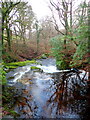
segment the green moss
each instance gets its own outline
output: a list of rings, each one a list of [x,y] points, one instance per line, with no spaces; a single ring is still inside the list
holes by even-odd
[[[34,66],[29,67],[32,69],[30,70],[32,70],[36,69],[41,70],[41,68]]]
[[[38,63],[34,60],[30,60],[32,61],[27,60],[27,61],[16,62],[8,63],[3,63],[3,64],[7,70],[7,72],[11,69],[16,69],[14,68],[20,67],[31,64],[35,64],[33,63],[37,64]]]
[[[7,66],[22,66],[32,64],[37,62],[34,60],[31,61],[27,60],[28,61],[17,62],[7,63]]]
[[[5,85],[7,83],[6,76],[6,71],[3,69],[6,67],[1,64],[0,65],[0,85]]]
[[[6,66],[7,69],[13,69],[17,68],[17,66]]]

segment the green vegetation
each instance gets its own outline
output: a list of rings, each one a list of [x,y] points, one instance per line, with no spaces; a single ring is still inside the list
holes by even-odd
[[[40,68],[35,66],[31,66],[31,68],[30,66],[31,70],[37,69],[40,70]]]
[[[5,64],[8,66],[14,66],[18,67],[27,65],[35,63],[38,63],[34,60],[30,60],[32,61],[27,60],[27,61],[15,62]]]
[[[58,69],[64,70],[68,68],[68,67],[65,61],[63,60],[58,60],[57,62],[56,60],[56,65]]]
[[[3,60],[3,62],[7,63],[11,62],[15,62],[19,60],[18,59],[17,56],[13,55],[14,54],[9,52],[3,51],[3,56],[2,54]]]
[[[64,34],[55,37],[50,40],[50,42],[52,46],[52,55],[55,56],[56,60],[56,64],[59,70],[60,69],[66,69],[74,67],[76,68],[80,68],[80,67],[82,68],[89,64],[88,58],[89,52],[89,47],[88,42],[90,39],[89,40],[90,29],[89,31],[90,24],[87,25],[87,19],[90,19],[89,15],[87,18],[86,13],[84,16],[84,12],[86,12],[86,10],[87,6],[88,6],[86,2],[82,2],[84,3],[81,3],[76,12],[76,18],[78,21],[77,25],[75,25],[78,26],[76,30],[74,27],[75,27],[74,25],[72,28],[72,32],[71,30],[71,26],[69,26],[69,22],[67,19],[67,23],[68,31],[66,28],[66,32],[68,33],[62,33]],[[78,11],[82,11],[82,15],[78,16],[77,13]],[[89,9],[88,12],[90,12]],[[71,24],[72,20],[70,23]],[[52,4],[54,4],[53,2]],[[67,14],[68,16],[68,13]]]
[[[3,110],[3,114],[4,114],[8,115],[6,114],[11,115],[15,117],[19,115],[19,114],[16,113],[13,109],[13,107],[16,101],[14,97],[17,91],[16,91],[14,87],[7,87],[7,86],[3,89],[2,98],[2,104]]]
[[[30,69],[35,71],[33,72],[43,72],[43,70],[41,68],[34,66],[29,67],[32,68]]]
[[[5,66],[1,64],[0,65],[0,85],[6,85],[7,81],[6,78],[6,71],[4,70]]]
[[[78,67],[77,68],[85,66],[82,64],[87,63],[89,62],[86,55],[87,55],[88,51],[88,38],[87,40],[88,35],[86,38],[86,35],[84,39],[84,36],[82,40],[82,35],[80,39],[79,37],[79,42],[78,46],[74,47],[76,46],[72,46],[73,44],[70,45],[69,40],[71,38],[67,39],[67,45],[65,50],[64,45],[64,37],[63,37],[58,36],[53,38],[50,40],[51,46],[52,44],[52,48],[51,51],[52,49],[52,54],[56,59],[56,64],[58,69],[66,69],[74,67]],[[77,38],[78,40],[78,37]]]
[[[67,48],[65,52],[64,45],[64,38],[66,37],[61,36],[63,37],[57,36],[53,38],[50,40],[51,46],[52,44],[52,48],[51,51],[52,49],[52,54],[56,59],[56,64],[58,69],[65,69],[69,68],[68,61],[66,61],[71,59],[67,59],[66,54],[67,56],[69,47],[67,45]]]

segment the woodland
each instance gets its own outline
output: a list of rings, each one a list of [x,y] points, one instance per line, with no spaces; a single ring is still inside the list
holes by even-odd
[[[55,0],[49,0],[48,6],[51,12],[52,16],[47,16],[43,18],[40,20],[38,20],[36,15],[33,11],[32,6],[26,2],[19,0],[16,2],[9,0],[6,2],[2,0],[1,0],[0,5],[0,84],[1,88],[0,97],[2,99],[2,103],[0,104],[0,108],[2,108],[2,115],[4,116],[9,114],[14,116],[18,115],[17,114],[13,109],[11,106],[9,110],[8,108],[8,104],[10,100],[14,101],[12,97],[14,93],[14,91],[10,95],[10,90],[11,92],[13,88],[9,87],[5,87],[7,86],[7,79],[6,77],[7,73],[18,67],[21,67],[26,65],[30,63],[36,63],[36,60],[39,59],[55,58],[56,62],[56,66],[58,70],[65,70],[74,68],[76,70],[80,69],[89,72],[90,62],[89,58],[90,56],[90,1],[88,2],[84,1],[79,4],[75,7],[77,0],[59,0],[53,1]],[[88,83],[88,90],[90,90],[90,80],[88,75],[87,85]],[[90,101],[90,97],[88,93],[87,96]]]

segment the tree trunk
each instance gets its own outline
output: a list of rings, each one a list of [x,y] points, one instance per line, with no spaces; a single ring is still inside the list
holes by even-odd
[[[88,51],[90,55],[90,0],[88,3]]]
[[[11,51],[11,47],[10,34],[10,29],[8,25],[8,21],[6,17],[6,26],[7,38],[8,46],[8,50]]]
[[[90,1],[88,2],[88,63],[90,61],[90,57],[89,56],[90,56]],[[90,73],[89,73],[89,85],[90,85]],[[90,72],[90,68],[88,68]],[[90,86],[89,87],[90,87]]]
[[[68,23],[68,18],[67,14],[68,10],[68,6],[67,3],[63,2],[62,3],[64,11],[64,16],[65,28],[66,33],[65,34],[67,37],[68,33],[69,26]],[[67,42],[66,38],[64,41],[64,45],[65,47],[64,48],[66,49],[66,40]]]
[[[72,0],[71,0],[70,7],[70,30],[72,36]]]
[[[2,61],[2,19],[1,21],[2,17],[1,12],[0,14],[0,64]],[[0,75],[1,75],[1,74],[0,73]]]
[[[29,31],[29,41],[31,38],[31,28]]]
[[[2,25],[1,23],[2,27],[1,25],[2,29],[2,35],[0,36],[2,36],[1,40],[2,38],[2,47],[3,49],[4,39],[4,16],[2,14]]]

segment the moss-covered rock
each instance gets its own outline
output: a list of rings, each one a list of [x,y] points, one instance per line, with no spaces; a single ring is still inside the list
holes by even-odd
[[[42,72],[44,71],[40,68],[35,66],[31,66],[31,70],[34,70],[36,72]]]
[[[30,60],[32,61],[26,60],[28,61],[17,62],[7,63],[7,66],[23,66],[35,63],[37,62],[34,60]]]
[[[35,69],[39,69],[40,71],[41,68],[34,66],[29,67],[31,68],[31,70]]]
[[[35,60],[30,60],[32,61],[27,60],[27,61],[16,62],[8,63],[3,63],[3,64],[5,67],[7,72],[9,72],[9,70],[14,69],[18,67],[21,67],[26,65],[35,64],[33,63],[38,64]]]
[[[18,67],[16,66],[8,66],[7,64],[6,68],[9,69],[14,69]]]

